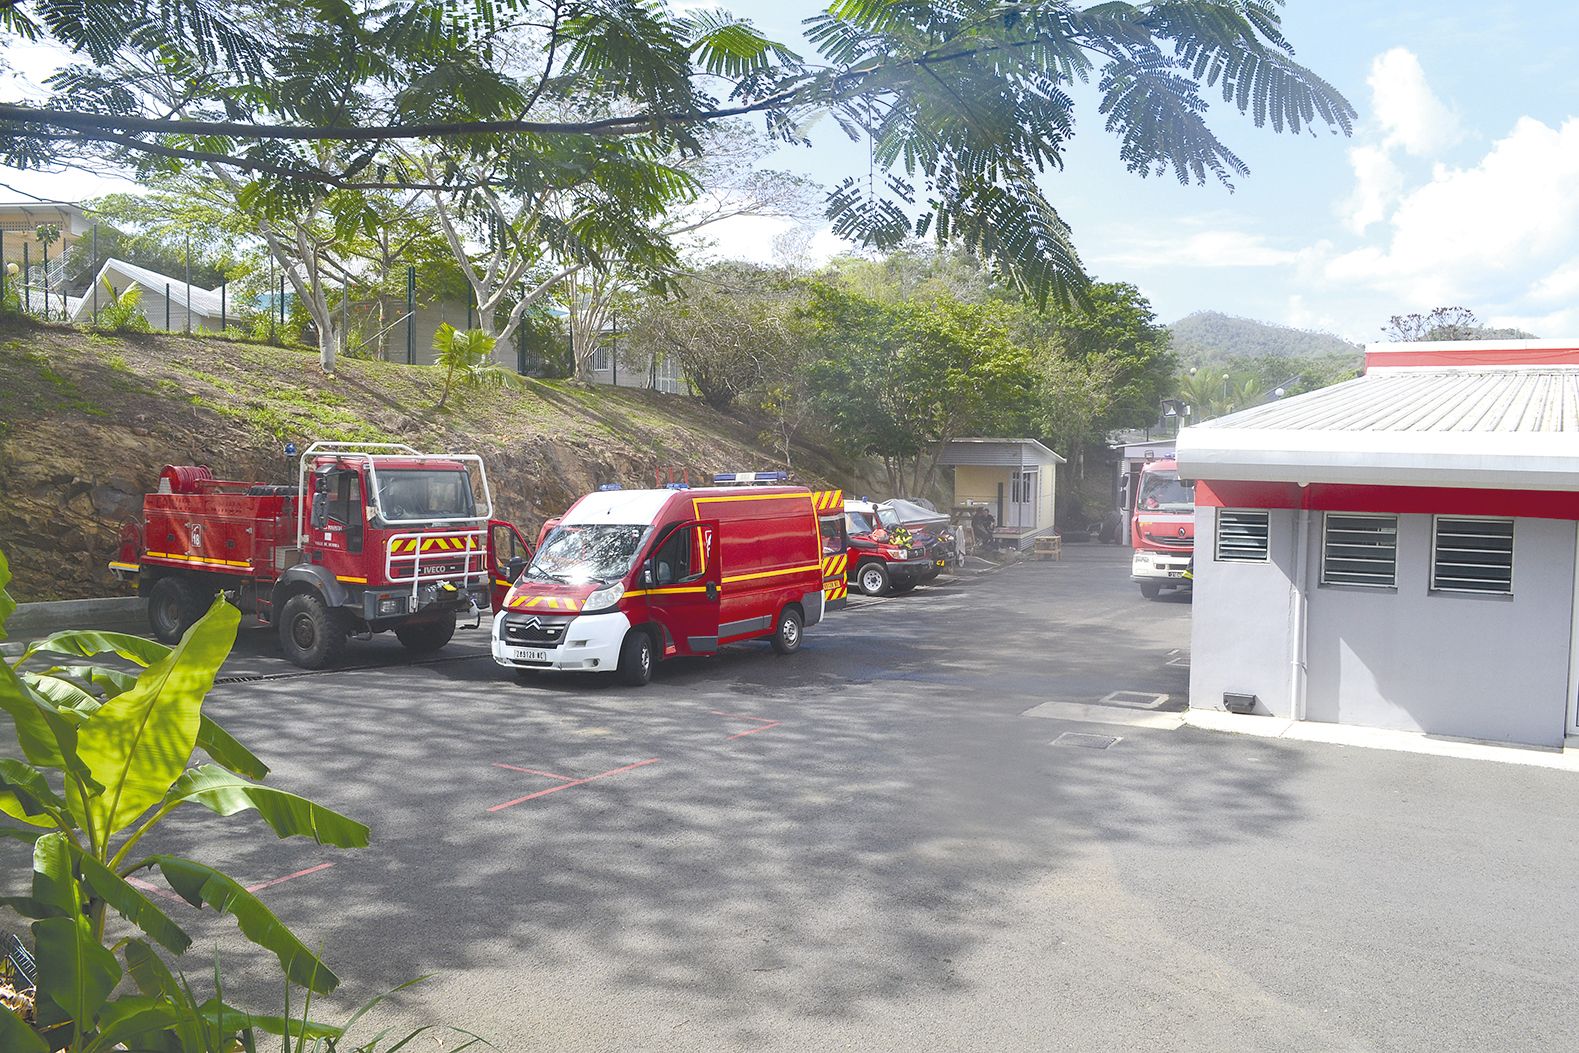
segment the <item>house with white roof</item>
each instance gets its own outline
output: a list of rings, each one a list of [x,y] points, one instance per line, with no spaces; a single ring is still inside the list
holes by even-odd
[[[937,464],[953,468],[954,506],[987,507],[994,520],[994,538],[1022,549],[1031,547],[1037,537],[1055,534],[1056,468],[1066,462],[1064,458],[1037,440],[1025,438],[968,437],[949,440],[940,452]]]
[[[91,321],[95,308],[95,294],[99,309],[130,288],[135,287],[141,290],[139,306],[141,312],[154,328],[174,331],[203,330],[218,332],[223,329],[223,317],[233,322],[237,316],[236,304],[227,303],[224,288],[207,289],[187,283],[184,279],[167,275],[114,258],[106,259],[95,277],[94,285],[81,296],[68,298],[69,320],[81,322]]]
[[[1579,730],[1579,340],[1371,344],[1363,377],[1183,429],[1176,448],[1180,474],[1198,481],[1190,706],[1551,747]]]

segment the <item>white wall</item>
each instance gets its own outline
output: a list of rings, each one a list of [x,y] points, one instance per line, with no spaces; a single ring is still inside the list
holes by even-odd
[[[1197,506],[1191,654],[1190,705],[1195,708],[1222,709],[1224,692],[1254,694],[1260,698],[1259,713],[1290,717],[1290,610],[1295,546],[1296,512],[1273,509],[1269,517],[1269,563],[1220,563],[1215,560],[1216,508]]]
[[[1309,595],[1307,719],[1434,733],[1440,735],[1554,746],[1562,745],[1566,721],[1576,524],[1554,520],[1518,519],[1515,523],[1513,596],[1491,596],[1429,591],[1432,516],[1403,514],[1399,519],[1397,591],[1341,586],[1314,586]],[[1319,522],[1313,524],[1313,544],[1319,547]]]
[[[1307,564],[1306,719],[1547,746],[1561,745],[1568,720],[1568,681],[1576,532],[1573,522],[1535,519],[1516,520],[1513,594],[1510,598],[1429,591],[1431,515],[1400,515],[1396,590],[1319,585],[1323,513],[1311,512]],[[1214,559],[1215,508],[1197,508],[1196,576],[1192,633],[1191,706],[1221,710],[1224,691],[1258,694],[1265,713],[1290,716],[1291,602],[1297,512],[1274,510],[1270,515],[1272,560],[1267,565],[1220,563]]]

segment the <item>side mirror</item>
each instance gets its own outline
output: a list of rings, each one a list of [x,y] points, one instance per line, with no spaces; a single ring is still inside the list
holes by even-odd
[[[512,583],[516,581],[527,568],[528,564],[526,557],[517,555],[509,560],[505,569],[505,577]]]
[[[314,477],[313,484],[313,488],[316,493],[325,494],[329,491],[329,476],[328,472],[319,472]]]
[[[655,580],[652,565],[649,563],[643,566],[641,574],[641,582],[644,587],[651,587],[655,584]]]
[[[313,495],[311,509],[310,524],[313,529],[323,529],[328,523],[328,495],[321,490]]]

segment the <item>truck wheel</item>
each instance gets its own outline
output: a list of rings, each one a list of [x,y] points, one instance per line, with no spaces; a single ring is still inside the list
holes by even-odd
[[[1157,599],[1161,591],[1161,584],[1154,582],[1142,582],[1139,586],[1142,596],[1148,600]]]
[[[772,648],[779,654],[784,655],[792,654],[800,649],[803,637],[803,619],[799,611],[793,607],[786,607],[780,614],[775,632],[771,639]]]
[[[886,567],[881,562],[871,561],[860,566],[857,571],[855,582],[859,591],[868,596],[879,596],[888,590],[890,583],[890,578]]]
[[[621,649],[617,671],[620,681],[626,685],[639,687],[647,685],[651,680],[656,659],[656,652],[650,635],[644,631],[633,630],[627,634]]]
[[[346,627],[339,613],[328,608],[321,598],[313,593],[306,592],[296,594],[286,601],[278,623],[282,648],[286,657],[296,665],[310,669],[322,669],[337,663],[344,651],[347,641]]]
[[[410,653],[419,655],[432,653],[444,647],[452,639],[456,626],[456,616],[452,613],[437,620],[414,623],[403,623],[396,626],[393,631],[400,642]]]
[[[148,600],[148,617],[153,634],[161,642],[171,645],[178,643],[184,634],[204,613],[201,592],[191,583],[179,577],[165,577],[159,579],[151,589]]]

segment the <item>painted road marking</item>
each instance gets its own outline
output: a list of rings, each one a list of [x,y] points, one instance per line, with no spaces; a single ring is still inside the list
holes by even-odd
[[[290,874],[245,886],[247,892],[254,893],[294,879],[307,876],[334,867],[334,862],[325,862]],[[189,905],[185,899],[170,889],[157,885],[132,875],[126,879],[127,883],[143,891],[158,895],[171,901]]]
[[[727,736],[729,740],[735,739],[780,726],[782,722],[754,716],[728,713],[717,711],[710,711],[713,715],[726,718],[758,722],[761,726]]]
[[[658,762],[658,758],[651,758],[587,777],[573,779],[545,772],[530,770],[509,765],[496,763],[495,767],[524,771],[528,773],[562,780],[559,785],[535,792],[513,800],[489,807],[486,811],[493,813],[569,788],[612,776]]]

